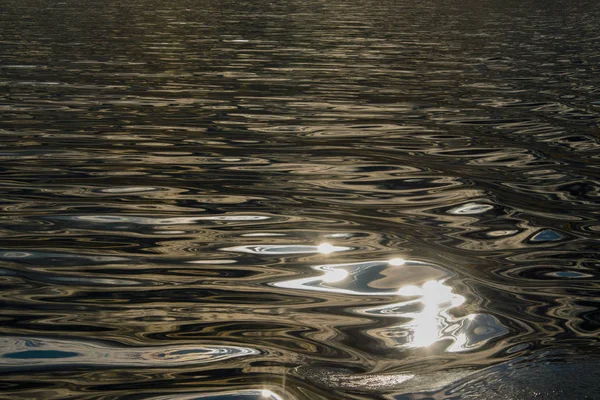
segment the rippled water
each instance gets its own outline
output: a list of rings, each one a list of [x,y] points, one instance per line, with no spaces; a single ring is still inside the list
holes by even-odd
[[[142,399],[165,400],[218,399],[464,399],[594,398],[600,390],[600,245],[600,9],[594,1],[462,1],[370,0],[244,1],[172,0],[92,1],[4,0],[0,6],[0,284],[0,397],[14,399]]]

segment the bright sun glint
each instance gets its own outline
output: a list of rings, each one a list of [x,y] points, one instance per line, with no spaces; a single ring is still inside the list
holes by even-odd
[[[422,289],[417,287],[418,286],[410,285],[409,286],[405,286],[399,289],[398,292],[399,295],[409,297],[414,296],[418,296],[422,295]]]
[[[339,282],[347,278],[349,274],[347,270],[341,269],[333,269],[325,272],[325,273],[322,277],[321,275],[321,280],[326,283],[332,283]]]
[[[410,297],[418,296],[424,306],[423,310],[416,315],[411,324],[413,330],[412,335],[411,346],[416,347],[427,347],[438,341],[442,334],[440,331],[440,312],[443,310],[453,306],[455,302],[464,301],[464,297],[454,295],[451,288],[438,281],[431,280],[426,282],[420,287],[411,285],[403,287],[398,290],[398,295]]]
[[[407,261],[402,258],[393,258],[389,260],[388,263],[393,266],[401,266],[405,264],[406,262]]]
[[[329,254],[335,251],[335,247],[328,243],[322,243],[317,246],[317,248],[318,252],[324,254]]]
[[[261,392],[261,397],[262,397],[269,400],[283,400],[281,396],[278,395],[272,391],[267,389],[263,389]]]

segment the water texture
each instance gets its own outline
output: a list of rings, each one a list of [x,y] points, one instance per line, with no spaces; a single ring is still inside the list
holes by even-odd
[[[2,0],[0,10],[0,399],[294,400],[331,399],[593,399],[600,391],[600,9],[596,1],[285,0],[281,1],[179,0],[92,1]]]

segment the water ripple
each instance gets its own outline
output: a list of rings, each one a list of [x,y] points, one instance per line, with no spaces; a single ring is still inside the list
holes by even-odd
[[[187,345],[133,348],[129,347],[111,347],[96,343],[71,340],[48,339],[32,337],[14,337],[6,336],[1,338],[3,351],[0,357],[0,369],[25,368],[32,366],[41,367],[75,366],[79,365],[112,367],[116,366],[129,367],[158,367],[196,365],[221,362],[238,357],[246,357],[259,354],[257,350],[242,347],[230,346],[197,346]]]
[[[600,264],[598,258],[600,183],[598,171],[600,140],[599,8],[589,2],[450,2],[380,0],[279,2],[162,0],[98,1],[3,0],[0,23],[0,318],[2,322],[0,397],[14,399],[303,399],[522,398],[586,398],[598,392],[597,368],[600,328]]]

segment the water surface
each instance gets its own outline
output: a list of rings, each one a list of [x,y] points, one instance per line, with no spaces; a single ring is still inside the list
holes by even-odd
[[[320,0],[246,1],[173,0],[91,1],[5,0],[0,8],[0,298],[0,398],[189,400],[194,399],[468,399],[593,398],[600,389],[600,310],[600,134],[600,10],[595,2],[513,1]]]

